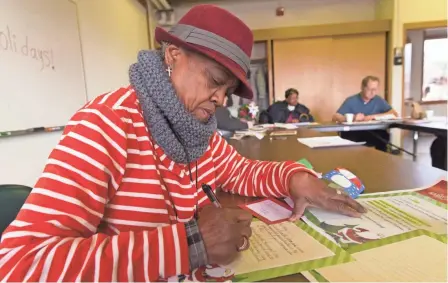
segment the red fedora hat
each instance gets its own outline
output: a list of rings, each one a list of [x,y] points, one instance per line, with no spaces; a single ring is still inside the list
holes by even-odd
[[[229,12],[219,7],[212,5],[197,5],[191,9],[181,18],[177,24],[167,31],[159,27],[156,28],[155,34],[155,38],[159,43],[166,42],[196,51],[213,59],[224,66],[238,78],[242,82],[234,93],[244,98],[252,99],[253,94],[249,80],[250,72],[250,60],[253,44],[253,35],[248,26],[244,24],[241,20]]]

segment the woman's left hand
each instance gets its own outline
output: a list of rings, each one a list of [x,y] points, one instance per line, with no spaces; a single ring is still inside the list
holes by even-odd
[[[298,172],[291,177],[290,182],[290,196],[294,203],[293,213],[290,218],[291,221],[295,221],[301,217],[307,207],[316,207],[354,217],[360,217],[362,213],[366,213],[366,209],[360,204],[344,193],[328,186],[324,181],[306,172]]]

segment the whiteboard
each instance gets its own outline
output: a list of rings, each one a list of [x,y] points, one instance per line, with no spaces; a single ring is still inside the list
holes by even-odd
[[[80,36],[78,22],[76,3],[69,0],[0,0],[0,131],[8,131],[19,130],[36,127],[47,127],[61,125],[65,125],[71,116],[86,103],[86,92]]]

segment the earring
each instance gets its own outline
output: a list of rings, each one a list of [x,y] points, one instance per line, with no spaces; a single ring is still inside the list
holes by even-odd
[[[169,65],[166,70],[168,72],[168,76],[171,77],[172,69],[171,65],[170,67]]]

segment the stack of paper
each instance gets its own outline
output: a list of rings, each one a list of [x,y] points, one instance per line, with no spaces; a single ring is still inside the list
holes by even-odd
[[[376,115],[374,119],[378,121],[397,120],[402,120],[402,118],[400,117],[396,117],[395,115],[391,114],[386,114],[388,115],[377,116]]]
[[[346,122],[342,122],[342,124],[347,125],[354,125],[371,124],[381,124],[382,121],[379,121],[371,120],[369,121],[362,121]]]
[[[261,132],[263,133],[267,131],[268,127],[266,127],[263,125],[257,125],[255,126],[254,126],[248,129],[249,131],[254,132]]]
[[[355,142],[348,140],[340,138],[342,137],[336,136],[325,136],[321,137],[301,138],[298,138],[298,141],[303,144],[311,148],[330,147],[348,146],[361,145],[366,143],[364,142]]]
[[[253,136],[261,140],[265,135],[265,131],[258,131],[249,130],[245,131],[235,131],[234,135],[230,138],[233,139],[240,140],[245,137]]]
[[[273,125],[277,128],[290,129],[297,129],[297,126],[294,124],[280,123],[276,123]]]
[[[277,131],[271,132],[271,134],[269,135],[274,136],[289,136],[296,135],[297,133],[297,131],[289,130],[279,130],[281,131]]]
[[[291,124],[299,128],[300,127],[304,127],[316,125],[319,125],[319,123],[315,122],[301,122],[297,123],[293,123]]]
[[[275,125],[273,124],[260,124],[256,125],[249,129],[270,129],[275,128]]]

